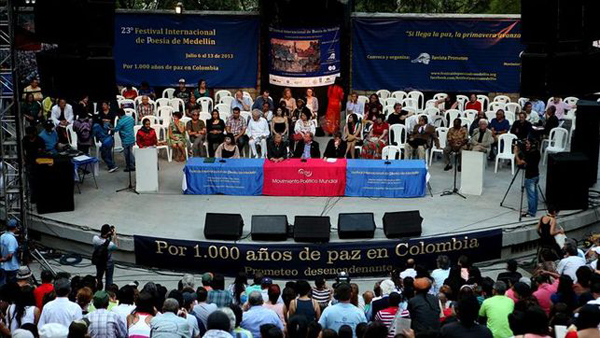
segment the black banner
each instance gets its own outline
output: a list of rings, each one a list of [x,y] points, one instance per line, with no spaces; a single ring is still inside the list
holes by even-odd
[[[136,263],[145,266],[175,270],[201,272],[207,271],[221,273],[227,276],[234,276],[242,270],[251,275],[259,271],[270,277],[282,279],[314,278],[318,276],[332,277],[341,271],[346,271],[352,276],[368,276],[385,275],[407,259],[412,257],[420,264],[433,268],[438,255],[448,255],[454,262],[461,255],[466,255],[474,262],[500,258],[502,243],[502,229],[447,236],[399,240],[357,241],[322,244],[241,244],[235,243],[194,241],[138,236],[134,236]]]

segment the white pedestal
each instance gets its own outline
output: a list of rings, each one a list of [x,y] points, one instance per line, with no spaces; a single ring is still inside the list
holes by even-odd
[[[136,177],[136,191],[141,193],[148,192],[158,192],[158,164],[157,149],[154,147],[149,147],[147,148],[134,148],[134,152],[136,164],[135,179]]]
[[[460,192],[464,194],[475,195],[481,195],[483,191],[483,187],[485,168],[485,153],[481,152],[467,151],[462,151],[462,161],[461,165],[462,169],[461,174],[461,185]]]

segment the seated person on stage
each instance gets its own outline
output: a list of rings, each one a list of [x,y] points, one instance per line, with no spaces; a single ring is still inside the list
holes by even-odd
[[[58,145],[58,135],[54,128],[54,124],[51,120],[47,120],[44,124],[44,130],[39,133],[39,137],[44,141],[45,145],[45,152],[53,154],[57,153]]]
[[[185,116],[190,117],[191,117],[192,111],[201,109],[201,106],[198,102],[194,94],[191,94],[190,97],[189,101],[185,106]]]
[[[308,109],[300,114],[299,118],[296,122],[294,128],[294,140],[299,141],[303,139],[306,134],[310,133],[314,134],[316,132],[316,128],[314,124],[310,120],[311,113]]]
[[[464,110],[471,109],[476,110],[478,113],[482,111],[482,103],[477,100],[477,96],[475,94],[471,94],[468,101],[465,106]]]
[[[32,126],[28,126],[26,129],[26,135],[23,137],[22,142],[25,158],[25,162],[27,166],[33,165],[36,159],[45,151],[46,147],[45,141],[39,136],[38,136],[36,127]]]
[[[546,108],[547,109],[551,107],[555,107],[555,114],[558,119],[561,120],[564,118],[565,113],[569,110],[576,108],[576,105],[572,106],[567,104],[563,101],[562,101],[561,97],[555,96],[554,95],[553,100],[551,100]]]
[[[556,106],[550,106],[546,109],[546,113],[544,117],[544,125],[543,123],[544,129],[543,133],[546,137],[550,134],[551,130],[559,126],[559,120],[555,114],[556,110]]]
[[[248,142],[247,127],[247,123],[246,119],[241,117],[241,112],[239,107],[235,107],[232,111],[232,115],[229,116],[225,125],[226,132],[232,135],[234,139],[234,143],[236,143],[240,151],[240,155],[242,153],[245,147]]]
[[[280,134],[286,141],[289,137],[289,130],[288,117],[284,115],[283,109],[279,107],[275,111],[275,115],[272,119],[270,123],[271,129],[271,134]]]
[[[181,78],[178,83],[179,84],[178,88],[174,91],[173,96],[175,98],[179,98],[183,100],[185,105],[189,102],[190,92],[186,86],[186,82],[185,79]]]
[[[138,92],[135,90],[131,84],[127,84],[129,85],[126,85],[126,88],[122,95],[125,99],[129,99],[133,100],[138,96]]]
[[[240,154],[239,149],[233,141],[233,138],[230,134],[225,135],[223,143],[220,144],[215,153],[215,158],[240,158]]]
[[[78,117],[73,123],[73,129],[77,135],[77,149],[85,154],[89,154],[89,150],[93,143],[92,133],[93,123],[92,119],[84,109],[78,113]]]
[[[263,107],[264,103],[268,103],[269,105],[269,110],[272,111],[274,110],[274,105],[273,101],[270,97],[270,93],[269,90],[263,90],[262,95],[258,96],[254,102],[252,106],[252,110],[257,109],[261,109],[259,108]]]
[[[298,142],[295,149],[293,158],[300,158],[304,159],[311,158],[319,158],[321,157],[319,145],[316,141],[313,141],[313,132],[308,132],[303,135],[303,139]]]
[[[249,137],[249,143],[253,157],[258,157],[257,148],[257,144],[260,144],[261,148],[261,156],[262,158],[266,157],[267,149],[266,141],[270,134],[270,130],[268,123],[266,119],[260,116],[261,115],[259,110],[252,110],[252,118],[248,124],[247,133]]]
[[[185,161],[187,149],[186,130],[185,124],[181,121],[182,113],[176,110],[173,114],[173,118],[169,125],[167,134],[168,138],[167,138],[169,145],[172,149],[172,155],[175,160],[179,162]]]
[[[241,111],[250,111],[251,109],[252,104],[250,98],[244,96],[242,90],[237,90],[234,95],[234,99],[231,104],[231,109],[237,108]]]
[[[340,132],[336,132],[333,137],[328,143],[325,150],[323,157],[326,158],[345,158],[347,147],[347,143],[342,140],[342,136]]]
[[[154,106],[148,101],[150,100],[148,96],[144,95],[143,97],[142,95],[141,103],[138,105],[137,110],[138,119],[140,119],[144,117],[145,116],[154,115]]]
[[[344,128],[343,140],[347,142],[347,151],[354,160],[355,157],[355,147],[357,143],[360,139],[360,133],[362,126],[358,119],[357,115],[354,113],[350,113],[352,114],[348,115],[347,122]]]
[[[532,131],[532,125],[526,118],[526,113],[521,111],[518,115],[518,120],[512,125],[511,129],[511,133],[517,136],[518,139],[523,140],[527,138],[529,138],[528,137]]]
[[[364,110],[365,106],[362,104],[358,103],[358,94],[353,92],[349,95],[348,100],[346,104],[346,115],[353,114],[351,113],[355,114],[360,115],[361,119],[364,114]]]
[[[53,121],[55,126],[62,125],[60,126],[66,127],[67,125],[72,123],[74,118],[73,109],[71,105],[67,104],[66,100],[62,98],[58,100],[58,104],[52,107],[51,114],[51,120]]]
[[[210,91],[207,86],[207,82],[203,79],[198,80],[198,87],[193,91],[194,96],[198,99],[204,97],[210,97]]]
[[[450,156],[451,152],[455,152],[458,159],[456,160],[460,163],[460,158],[462,150],[464,149],[466,145],[468,140],[467,135],[467,130],[461,126],[461,122],[462,122],[460,118],[456,118],[453,122],[453,127],[448,130],[447,137],[447,144],[443,151],[444,158],[446,166],[445,165],[444,171],[452,170],[452,165],[450,162]],[[459,163],[457,170],[462,171]]]
[[[191,113],[192,119],[187,122],[186,129],[189,136],[193,157],[206,157],[207,153],[205,145],[206,139],[206,126],[204,121],[199,119],[200,110],[193,110]]]
[[[527,117],[526,120],[530,122],[533,125],[538,125],[540,122],[540,115],[532,109],[533,106],[531,102],[526,102],[523,108],[523,112],[525,112]]]
[[[29,123],[30,126],[34,126],[41,122],[43,118],[42,110],[39,101],[35,101],[33,93],[27,93],[25,101],[21,105],[21,110],[25,118]]]
[[[375,107],[371,107],[366,113],[366,114],[363,119],[362,122],[365,126],[368,125],[373,124],[376,120],[378,116],[383,114],[382,112]]]
[[[142,80],[141,85],[138,91],[138,95],[147,96],[151,99],[153,99],[153,101],[156,97],[154,89],[151,87],[147,81],[143,81]]]
[[[490,150],[494,139],[491,131],[488,127],[488,121],[484,119],[480,119],[478,123],[478,128],[474,132],[469,142],[469,147],[471,151],[474,151],[488,153]]]
[[[268,122],[272,121],[273,113],[270,109],[270,105],[266,102],[267,103],[264,103],[261,112],[261,117],[265,118],[267,121]]]
[[[383,112],[383,106],[381,103],[377,94],[374,93],[369,96],[369,101],[365,104],[363,112],[368,115],[363,119],[365,120],[372,121],[370,122],[371,124],[374,120],[375,122],[376,116],[372,113],[376,112],[377,115]]]
[[[157,146],[158,142],[156,133],[154,129],[150,126],[151,124],[149,119],[145,119],[143,122],[143,126],[138,130],[136,137],[136,143],[139,148],[153,147]]]
[[[498,145],[498,139],[500,135],[508,133],[510,129],[510,125],[509,121],[505,119],[504,110],[498,109],[496,112],[496,117],[491,120],[489,127],[491,129],[493,137],[494,137],[494,141],[492,145],[492,152],[489,153],[489,158],[487,159],[492,159],[493,153],[493,149]]]
[[[435,106],[437,107],[442,104],[445,106],[439,110],[443,112],[444,112],[450,109],[457,109],[458,107],[458,102],[456,99],[456,95],[452,94],[448,94],[447,96],[443,98],[438,100],[435,102]]]
[[[268,140],[267,147],[267,158],[273,162],[277,163],[287,159],[287,146],[283,139],[282,134],[275,133],[272,138]]]
[[[414,158],[414,153],[416,149],[418,159],[425,159],[426,151],[434,142],[439,148],[439,141],[435,133],[435,127],[428,124],[427,116],[421,115],[418,120],[418,124],[414,126],[412,133],[409,136],[406,144],[405,145],[405,152],[408,160]]]
[[[368,134],[364,139],[364,142],[361,153],[361,158],[372,159],[381,159],[382,151],[386,145],[388,140],[389,124],[383,121],[383,114],[378,114],[376,119],[371,128]]]
[[[41,87],[39,85],[39,81],[37,78],[33,78],[28,86],[24,88],[23,93],[23,98],[26,99],[27,94],[31,93],[33,96],[35,101],[40,101],[40,103],[43,99],[43,96]]]
[[[405,124],[405,119],[412,114],[407,111],[402,109],[403,108],[401,104],[400,103],[396,103],[395,105],[394,103],[394,111],[388,116],[388,120],[387,121],[390,126],[396,124]]]

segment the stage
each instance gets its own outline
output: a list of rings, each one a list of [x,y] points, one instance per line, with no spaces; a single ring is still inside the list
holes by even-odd
[[[243,239],[235,243],[267,246],[276,244],[267,242],[253,242],[249,236],[251,215],[287,215],[289,223],[293,223],[294,216],[331,216],[331,244],[343,243],[348,245],[387,240],[383,232],[382,217],[385,212],[419,210],[423,220],[422,237],[427,238],[494,229],[503,229],[502,244],[502,256],[531,252],[530,244],[538,238],[533,229],[538,219],[527,218],[518,223],[518,211],[501,207],[500,203],[512,177],[509,165],[500,165],[498,173],[494,173],[493,162],[488,162],[483,196],[468,195],[466,200],[457,195],[440,196],[443,191],[452,188],[453,171],[443,171],[443,159],[435,159],[429,170],[433,198],[428,191],[425,197],[417,198],[297,197],[198,195],[183,195],[181,188],[184,163],[169,162],[161,158],[159,162],[159,193],[137,195],[131,192],[114,192],[127,185],[128,175],[121,170],[110,175],[101,163],[101,174],[97,178],[99,189],[95,189],[90,177],[81,187],[81,194],[75,193],[75,211],[38,215],[33,210],[30,225],[33,239],[39,239],[46,246],[89,255],[91,251],[91,238],[105,222],[116,227],[120,243],[120,251],[115,255],[120,261],[135,262],[133,235],[194,241],[204,241],[204,225],[205,213],[240,213],[244,220]],[[340,240],[337,233],[337,214],[355,212],[374,212],[377,229],[373,240]],[[584,211],[562,211],[559,222],[572,237],[577,238],[598,229],[599,216],[594,208]],[[518,209],[520,193],[520,178],[509,192],[505,205]],[[541,167],[540,186],[545,191],[545,167]],[[538,216],[543,215],[545,207],[540,197]],[[116,154],[117,164],[123,169],[122,154]],[[278,245],[294,245],[293,238]],[[323,148],[326,139],[319,139]],[[526,195],[522,203],[527,206]]]

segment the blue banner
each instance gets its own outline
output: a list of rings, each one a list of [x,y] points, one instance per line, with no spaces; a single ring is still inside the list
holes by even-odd
[[[353,44],[352,77],[354,89],[363,90],[387,89],[392,90],[411,90],[449,92],[518,92],[520,81],[520,60],[519,55],[523,48],[520,42],[521,30],[519,20],[482,19],[353,19]]]
[[[347,162],[347,170],[345,196],[362,197],[377,197],[400,198],[423,197],[426,192],[426,186],[427,172],[425,161],[419,160],[386,161],[382,160],[353,160],[349,159]]]
[[[255,87],[257,82],[259,22],[257,17],[210,15],[132,14],[117,13],[115,17],[115,37],[114,54],[117,83],[138,85],[145,80],[153,86],[177,86],[179,78],[184,78],[188,84],[196,84],[199,79],[205,79],[211,88],[228,88]]]
[[[245,271],[249,276],[261,271],[267,277],[282,279],[313,279],[318,276],[330,278],[342,271],[348,272],[352,278],[363,276],[389,276],[390,272],[412,258],[430,269],[436,268],[435,261],[439,255],[447,255],[454,262],[462,255],[466,255],[475,262],[500,258],[502,246],[502,229],[433,237],[395,240],[354,241],[323,244],[245,244],[226,242],[213,242],[134,236],[134,248],[137,265],[187,271],[220,273],[233,278],[239,271]]]
[[[257,195],[261,195],[263,188],[263,171],[264,159],[239,159],[229,160],[225,159],[221,163],[218,158],[214,163],[205,163],[205,158],[190,158],[183,170],[185,175],[183,189],[185,194],[194,194],[215,195],[219,194],[230,195],[242,195],[246,196]]]
[[[340,73],[340,27],[312,29],[278,29],[270,27],[269,32],[270,51],[269,62],[269,82],[278,86],[293,87],[313,87],[331,85]]]

